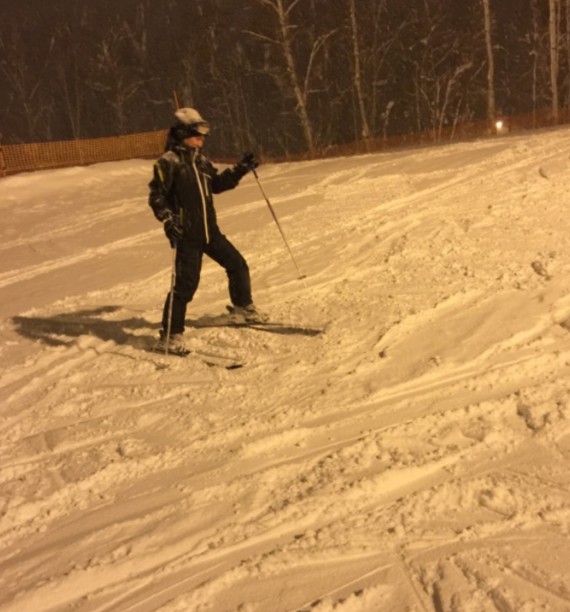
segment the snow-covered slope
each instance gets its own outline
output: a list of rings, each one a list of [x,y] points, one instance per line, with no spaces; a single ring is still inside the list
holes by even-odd
[[[171,252],[145,201],[152,162],[132,161],[14,176],[0,181],[1,436],[0,610],[19,611],[372,611],[525,611],[570,609],[570,222],[570,132],[566,130],[395,153],[261,167],[259,173],[306,279],[300,280],[252,175],[235,191],[217,197],[221,227],[249,260],[257,304],[277,321],[325,327],[321,336],[283,335],[260,330],[194,326],[228,304],[224,272],[206,261],[201,286],[188,312],[188,340],[193,349],[247,363],[239,370],[210,367],[199,358],[169,358],[144,351],[157,334],[162,303],[169,286]]]

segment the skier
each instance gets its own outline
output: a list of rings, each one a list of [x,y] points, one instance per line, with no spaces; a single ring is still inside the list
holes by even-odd
[[[176,249],[175,260],[176,277],[173,294],[168,293],[164,306],[160,336],[155,351],[185,352],[183,337],[187,304],[191,301],[199,285],[203,254],[207,255],[226,270],[233,312],[249,322],[259,322],[267,319],[256,309],[252,299],[249,269],[244,258],[219,229],[213,202],[213,195],[236,187],[243,176],[260,165],[252,152],[244,153],[242,159],[232,167],[219,172],[201,151],[210,128],[198,111],[192,108],[181,108],[175,112],[176,121],[168,133],[165,152],[155,163],[153,177],[149,185],[149,204],[156,218],[163,223],[165,233],[172,247]],[[170,331],[167,326],[171,315]]]

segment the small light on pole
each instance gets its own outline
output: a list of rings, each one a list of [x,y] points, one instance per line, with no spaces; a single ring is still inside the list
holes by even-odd
[[[501,135],[505,134],[509,132],[508,126],[504,120],[499,119],[495,121],[495,132],[497,135]]]

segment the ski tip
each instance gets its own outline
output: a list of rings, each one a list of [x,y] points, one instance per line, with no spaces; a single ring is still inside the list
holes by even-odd
[[[244,363],[236,363],[232,364],[224,366],[226,370],[234,370],[243,368],[246,364]]]

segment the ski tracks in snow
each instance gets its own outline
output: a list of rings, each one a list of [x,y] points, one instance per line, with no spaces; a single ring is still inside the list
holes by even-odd
[[[253,267],[260,286],[256,300],[278,320],[327,325],[325,335],[312,338],[224,328],[192,329],[193,347],[247,360],[246,368],[229,372],[192,359],[165,358],[142,351],[156,333],[158,317],[166,283],[123,283],[22,314],[2,327],[8,366],[0,379],[2,430],[1,609],[162,610],[322,611],[419,610],[564,610],[570,607],[570,584],[561,559],[568,558],[570,428],[568,422],[570,357],[569,244],[556,204],[566,195],[566,184],[553,168],[563,149],[560,142],[482,143],[477,157],[467,145],[400,154],[321,162],[326,171],[317,181],[319,162],[311,162],[298,178],[299,198],[314,193],[313,203],[286,217],[286,232],[303,255],[306,283],[293,282],[271,226],[239,234],[246,251],[261,252]],[[206,266],[204,299],[195,301],[196,316],[224,306],[225,280]],[[537,149],[550,171],[547,178],[536,169]],[[295,164],[284,171],[295,189]],[[290,195],[277,208],[295,204]]]

